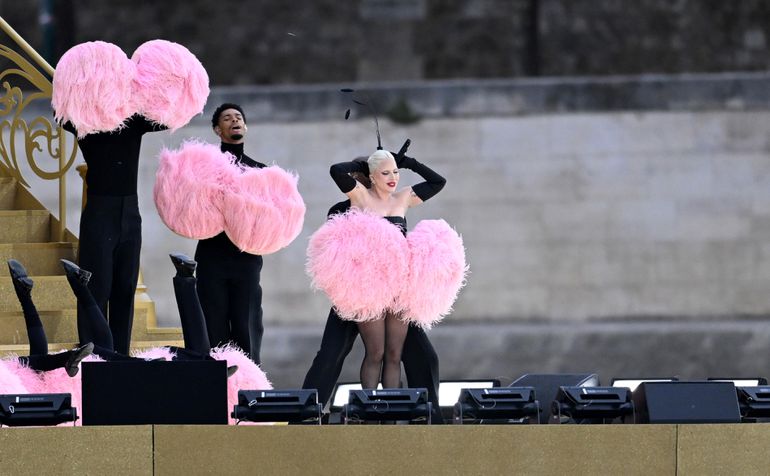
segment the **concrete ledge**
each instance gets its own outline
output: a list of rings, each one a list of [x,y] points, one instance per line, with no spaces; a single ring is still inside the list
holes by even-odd
[[[349,96],[340,93],[339,88],[352,87],[366,91],[373,99],[381,116],[400,100],[404,100],[415,114],[426,118],[534,114],[560,112],[669,110],[673,111],[762,109],[770,106],[770,73],[719,73],[709,74],[568,77],[481,80],[475,79],[424,81],[377,82],[354,84],[332,84],[277,86],[241,86],[213,88],[207,104],[235,102],[244,106],[250,122],[268,122],[340,120],[346,110],[352,106]],[[195,124],[205,125],[210,118],[198,116]],[[363,107],[353,111],[353,116],[365,114]]]
[[[487,324],[465,324],[443,323],[431,330],[429,336],[439,356],[441,380],[498,377],[505,386],[525,373],[598,373],[603,384],[608,384],[613,377],[679,376],[684,379],[701,379],[709,377],[770,377],[766,356],[770,343],[770,322],[765,319],[741,319],[734,317],[729,320],[660,320],[574,323],[570,322]],[[266,325],[262,348],[262,367],[277,388],[295,388],[301,385],[320,344],[323,327]],[[345,362],[340,381],[357,381],[364,348],[359,339]]]

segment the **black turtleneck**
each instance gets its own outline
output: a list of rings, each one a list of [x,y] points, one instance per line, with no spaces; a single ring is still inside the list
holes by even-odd
[[[236,162],[245,166],[259,168],[267,167],[262,163],[256,161],[244,154],[244,143],[237,144],[223,143],[221,145],[221,152],[228,152],[235,156]]]
[[[88,189],[88,194],[114,196],[129,196],[137,194],[137,187],[138,165],[142,137],[145,133],[163,130],[168,127],[151,122],[137,113],[127,120],[124,127],[108,132],[93,133],[78,139],[78,144],[88,167],[86,178]],[[65,130],[77,135],[77,131],[71,123],[67,122],[63,126]]]
[[[235,260],[247,263],[257,259],[261,260],[260,256],[242,252],[227,236],[225,231],[216,236],[208,239],[199,241],[196,251],[195,256],[196,261],[206,260],[217,261],[228,261],[231,266]],[[236,163],[249,167],[260,168],[267,167],[263,163],[255,161],[244,153],[244,144],[231,144],[222,142],[221,145],[221,151],[231,153],[236,159]]]

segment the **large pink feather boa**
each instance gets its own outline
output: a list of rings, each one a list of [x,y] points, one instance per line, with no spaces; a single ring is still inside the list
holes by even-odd
[[[330,218],[311,236],[308,247],[306,269],[312,280],[312,286],[327,294],[342,319],[361,322],[382,318],[386,311],[399,313],[403,320],[428,329],[449,313],[460,289],[464,284],[468,269],[461,237],[443,220],[423,220],[404,238],[399,229],[381,217],[354,209],[347,212]]]

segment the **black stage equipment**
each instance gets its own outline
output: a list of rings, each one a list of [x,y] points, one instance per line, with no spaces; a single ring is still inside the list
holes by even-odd
[[[479,389],[496,387],[500,387],[501,383],[499,379],[493,379],[465,379],[440,381],[438,391],[438,397],[440,409],[442,416],[445,420],[452,420],[454,417],[454,407],[458,400],[462,389],[478,388]]]
[[[231,416],[238,421],[310,423],[321,424],[321,406],[318,402],[318,394],[316,389],[289,389],[287,390],[239,390],[238,395],[238,404],[234,406]]]
[[[454,406],[454,424],[476,423],[539,423],[540,405],[536,398],[535,391],[532,387],[505,387],[503,388],[478,388],[462,389],[457,401]]]
[[[83,425],[197,424],[227,424],[228,409],[227,398],[227,365],[226,361],[202,360],[184,361],[132,361],[82,362],[82,411]]]
[[[720,382],[698,381],[686,382],[644,382],[633,392],[632,397],[635,408],[635,423],[737,423],[741,422],[736,389],[732,382]]]
[[[736,387],[737,395],[742,422],[756,422],[760,421],[767,422],[770,417],[770,387],[766,386],[749,386],[745,387]]]
[[[611,380],[611,386],[614,387],[629,388],[633,392],[642,382],[666,382],[679,381],[679,377],[642,377],[632,378],[616,377]]]
[[[762,377],[710,377],[706,380],[711,381],[727,382],[731,382],[737,387],[749,387],[764,386],[768,385],[767,379]]]
[[[616,419],[627,418],[633,422],[634,407],[631,397],[631,392],[629,388],[615,387],[569,387],[561,386],[552,404],[552,423],[577,423],[581,424],[594,423],[609,423]]]
[[[0,395],[0,426],[44,426],[55,425],[66,422],[75,422],[77,418],[77,410],[71,406],[71,394],[66,393],[62,394],[12,394]]]
[[[368,421],[420,421],[430,425],[431,421],[432,404],[428,400],[427,390],[423,388],[405,388],[403,389],[390,389],[376,390],[370,389],[350,391],[348,403],[342,408],[343,424]]]
[[[596,374],[585,373],[581,374],[527,374],[523,375],[510,384],[511,387],[533,387],[539,401],[544,403],[540,413],[540,423],[548,423],[551,416],[551,407],[548,403],[553,401],[558,391],[561,386],[580,387],[594,387],[599,385],[599,380]]]

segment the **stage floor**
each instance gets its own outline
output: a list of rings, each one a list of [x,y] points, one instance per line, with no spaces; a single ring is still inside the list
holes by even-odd
[[[140,426],[106,427],[1,428],[0,433],[0,458],[3,474],[129,474],[133,475],[212,474],[391,474],[395,472],[414,474],[590,474],[656,475],[767,474],[770,466],[770,424],[705,424],[701,425],[496,425],[488,426],[466,425],[425,426],[409,425],[303,426]]]

